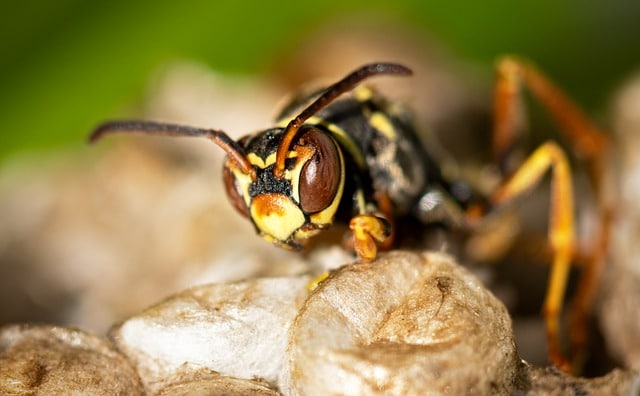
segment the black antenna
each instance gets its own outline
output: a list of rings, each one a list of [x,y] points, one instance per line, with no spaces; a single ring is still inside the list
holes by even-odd
[[[362,81],[370,77],[381,74],[411,75],[412,71],[403,65],[391,63],[375,63],[362,66],[326,89],[323,94],[307,107],[296,117],[290,121],[285,130],[284,135],[276,153],[276,159],[274,169],[274,175],[279,178],[283,175],[285,167],[285,160],[291,144],[303,123],[309,118],[343,94],[351,90]]]
[[[244,151],[240,145],[229,137],[225,132],[211,129],[206,129],[174,124],[144,121],[118,120],[116,121],[108,121],[96,128],[89,138],[89,142],[93,143],[100,139],[105,135],[119,133],[145,134],[159,136],[170,136],[203,137],[208,138],[224,150],[229,157],[242,172],[249,175],[254,181],[256,178],[256,171],[246,157]]]

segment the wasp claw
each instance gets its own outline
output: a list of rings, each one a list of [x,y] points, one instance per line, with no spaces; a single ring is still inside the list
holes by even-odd
[[[383,243],[390,236],[390,230],[388,225],[388,221],[382,218],[371,215],[356,215],[351,220],[349,226],[353,233],[354,239],[354,249],[358,257],[364,261],[372,261],[377,257],[378,245]]]

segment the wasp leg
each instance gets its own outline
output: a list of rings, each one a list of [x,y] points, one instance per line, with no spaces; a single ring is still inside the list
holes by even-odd
[[[584,252],[584,270],[571,308],[570,323],[570,340],[572,352],[579,358],[583,355],[587,341],[586,325],[604,267],[613,208],[608,186],[609,180],[604,180],[608,174],[604,171],[607,159],[609,140],[605,134],[585,116],[581,109],[570,100],[552,81],[533,65],[525,60],[510,56],[499,60],[497,67],[497,77],[495,85],[493,151],[503,170],[508,170],[508,157],[514,145],[515,136],[519,127],[521,85],[525,85],[558,125],[580,159],[585,163],[592,188],[596,195],[600,225],[599,233],[589,245],[589,251]],[[574,359],[574,367],[579,367],[579,359]]]
[[[570,364],[561,351],[559,337],[559,328],[560,318],[567,280],[574,248],[574,218],[573,191],[570,166],[564,153],[560,147],[553,142],[547,142],[541,146],[521,165],[507,182],[501,186],[491,198],[491,202],[496,205],[510,201],[526,192],[538,184],[543,175],[550,169],[552,186],[551,195],[551,204],[548,237],[553,253],[553,260],[550,277],[543,308],[550,358],[554,365],[566,371],[570,369]]]
[[[367,197],[362,187],[360,178],[356,178],[355,181],[357,187],[354,193],[353,208],[354,216],[350,219],[349,226],[353,236],[353,243],[352,247],[359,259],[363,261],[373,261],[376,257],[379,249],[385,250],[390,248],[393,242],[394,231],[393,216],[393,205],[389,196],[385,193],[381,191],[375,191],[373,195],[372,199]]]
[[[309,282],[306,286],[307,290],[312,291],[316,289],[319,285],[329,277],[330,273],[328,272],[324,272]]]
[[[587,322],[598,290],[599,282],[602,276],[606,262],[606,255],[609,242],[609,231],[611,227],[612,217],[612,211],[605,211],[601,219],[603,223],[600,230],[600,234],[596,236],[592,249],[585,258],[584,265],[584,270],[574,298],[572,304],[569,320],[570,343],[573,360],[574,371],[578,371],[583,367],[586,356],[586,346],[588,341]]]
[[[389,249],[392,242],[393,227],[391,222],[385,218],[371,214],[359,214],[352,217],[349,224],[349,227],[353,235],[353,249],[360,260],[367,262],[372,261],[377,257],[377,253],[379,249]],[[325,272],[310,282],[307,286],[307,290],[313,290],[329,276],[329,272]]]
[[[352,247],[359,259],[363,261],[373,261],[377,256],[378,250],[385,250],[390,249],[393,243],[394,231],[394,226],[392,220],[392,204],[390,198],[384,193],[376,194],[376,199],[377,205],[375,215],[366,213],[367,207],[372,208],[374,206],[365,204],[364,196],[359,189],[357,196],[357,202],[356,206],[360,213],[352,217],[349,224],[349,227],[353,235],[353,243]],[[308,290],[313,290],[330,275],[327,273],[323,273],[318,277],[311,281],[307,286]]]
[[[378,209],[382,215],[380,218],[388,223],[388,234],[386,238],[378,244],[378,248],[383,251],[391,249],[395,240],[396,223],[395,222],[393,204],[388,194],[384,192],[378,192],[374,194]]]
[[[351,218],[349,226],[353,233],[354,241],[354,249],[358,257],[364,261],[372,261],[377,257],[378,245],[383,244],[387,238],[391,235],[391,225],[389,221],[381,217],[368,214],[360,214]]]
[[[561,132],[567,137],[577,155],[586,162],[592,183],[597,192],[600,184],[604,169],[605,159],[605,154],[609,141],[605,134],[586,117],[579,107],[572,102],[563,91],[558,88],[554,83],[532,64],[520,58],[510,56],[500,59],[497,65],[497,73],[494,96],[494,115],[493,150],[497,160],[504,160],[514,145],[514,140],[520,126],[521,108],[520,99],[523,83],[560,127]]]

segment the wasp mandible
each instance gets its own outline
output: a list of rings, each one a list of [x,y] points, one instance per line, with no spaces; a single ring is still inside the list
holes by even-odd
[[[371,89],[359,84],[364,80],[379,75],[406,76],[412,73],[408,67],[393,63],[373,63],[362,66],[329,87],[295,99],[284,108],[273,127],[234,141],[223,131],[156,122],[123,120],[106,122],[97,128],[89,139],[93,142],[111,133],[137,133],[150,135],[206,137],[227,152],[223,173],[225,190],[234,208],[252,222],[258,234],[268,241],[288,249],[301,249],[307,240],[336,222],[347,223],[353,235],[353,247],[360,260],[374,260],[379,248],[386,249],[392,245],[395,216],[414,215],[427,222],[440,222],[472,231],[490,213],[536,186],[549,170],[552,184],[548,239],[553,255],[548,288],[543,308],[551,362],[569,372],[571,364],[562,351],[559,340],[560,312],[562,308],[569,269],[577,254],[574,226],[574,202],[571,170],[566,154],[553,140],[542,144],[513,171],[509,171],[501,185],[490,196],[480,196],[458,185],[464,181],[446,180],[434,159],[421,144],[411,120]],[[607,138],[544,74],[527,61],[514,57],[506,57],[498,63],[495,87],[493,149],[497,162],[507,164],[517,132],[516,108],[522,85],[527,87],[557,122],[587,166],[594,189],[598,191],[602,177]],[[585,320],[595,288],[595,279],[604,257],[608,209],[601,204],[602,231],[600,240],[588,254],[587,269],[574,311],[574,346],[579,349],[584,341],[580,327]]]

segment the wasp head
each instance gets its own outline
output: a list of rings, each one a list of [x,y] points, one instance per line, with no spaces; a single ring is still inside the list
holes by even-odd
[[[225,189],[233,206],[243,215],[251,220],[259,233],[263,238],[286,248],[298,249],[304,240],[315,234],[332,223],[343,193],[345,174],[343,157],[334,139],[328,134],[314,127],[303,126],[287,154],[283,172],[278,176],[274,170],[276,166],[276,154],[282,140],[284,129],[280,128],[270,129],[239,141],[246,158],[255,171],[255,178],[238,167],[230,156],[225,163],[223,172]]]

